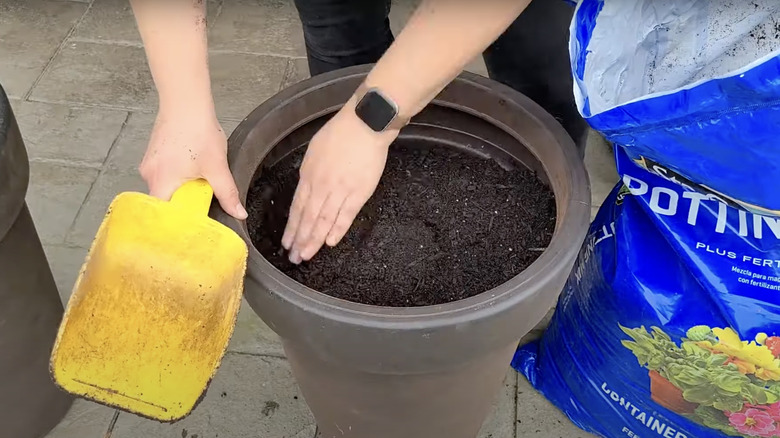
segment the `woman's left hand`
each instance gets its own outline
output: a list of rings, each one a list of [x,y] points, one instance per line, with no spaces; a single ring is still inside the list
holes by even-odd
[[[300,170],[300,179],[292,203],[288,221],[282,240],[283,247],[290,251],[289,260],[297,264],[304,260],[308,261],[320,250],[323,244],[334,246],[344,237],[361,209],[375,191],[385,166],[389,147],[398,135],[398,130],[376,133],[356,116],[352,107],[347,105],[320,129],[310,142]]]

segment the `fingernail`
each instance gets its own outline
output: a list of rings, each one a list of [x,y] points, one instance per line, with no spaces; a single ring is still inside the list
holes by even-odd
[[[291,238],[286,234],[283,236],[282,243],[283,248],[289,251],[291,248]]]
[[[237,205],[235,210],[237,214],[238,218],[242,220],[247,219],[248,215],[248,214],[246,210],[240,202]]]
[[[334,235],[328,235],[326,239],[326,244],[331,247],[335,247],[339,242],[338,237]]]
[[[293,250],[289,258],[290,262],[294,264],[300,264],[302,260],[301,258],[298,250]]]

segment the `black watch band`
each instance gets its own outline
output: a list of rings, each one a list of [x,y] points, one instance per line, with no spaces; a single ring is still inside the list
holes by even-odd
[[[408,120],[402,118],[399,114],[399,109],[397,105],[377,88],[368,88],[365,84],[361,84],[355,94],[357,101],[355,112],[358,117],[370,128],[376,132],[382,132],[390,130],[399,130],[408,124]]]

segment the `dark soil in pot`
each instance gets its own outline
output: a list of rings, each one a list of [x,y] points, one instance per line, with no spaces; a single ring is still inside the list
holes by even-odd
[[[460,300],[489,290],[505,282],[525,269],[541,254],[551,240],[556,220],[555,201],[551,190],[530,171],[523,168],[506,169],[493,160],[448,147],[406,146],[397,143],[391,149],[385,171],[376,192],[363,209],[344,240],[334,248],[325,247],[309,262],[297,266],[290,263],[280,243],[297,180],[304,147],[295,151],[269,167],[264,167],[251,187],[247,197],[249,234],[255,246],[266,259],[287,275],[310,288],[335,297],[365,304],[396,307],[410,307],[440,304]]]

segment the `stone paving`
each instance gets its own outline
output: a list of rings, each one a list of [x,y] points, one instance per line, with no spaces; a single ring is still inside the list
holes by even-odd
[[[63,299],[67,300],[79,268],[109,201],[121,191],[146,189],[137,171],[154,118],[157,99],[127,0],[0,0],[0,83],[7,89],[31,158],[31,183],[27,198]],[[228,353],[203,403],[187,419],[172,425],[163,425],[81,400],[48,438],[212,438],[216,437],[309,438],[315,433],[313,419],[298,391],[276,335],[244,304]],[[299,21],[290,0],[209,0],[211,61],[216,107],[226,132],[231,132],[242,118],[265,99],[290,84],[308,76]],[[586,437],[529,386],[525,379],[510,371],[492,414],[480,437]],[[600,138],[593,135],[586,160],[591,176],[595,210],[617,179],[608,149]],[[413,0],[396,0],[391,17],[394,29],[399,30],[413,8]],[[484,66],[478,59],[468,69],[485,75]]]

